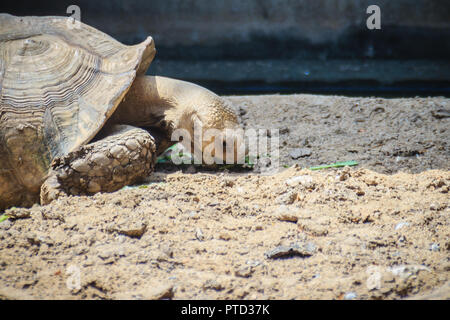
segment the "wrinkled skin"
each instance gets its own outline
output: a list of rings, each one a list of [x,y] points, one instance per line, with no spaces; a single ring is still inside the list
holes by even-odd
[[[81,147],[65,156],[53,160],[51,170],[41,189],[41,203],[46,204],[65,194],[93,194],[97,192],[111,192],[138,181],[147,176],[153,171],[157,156],[167,148],[179,141],[172,141],[172,135],[177,129],[181,129],[192,137],[191,143],[186,143],[187,139],[183,141],[185,147],[193,153],[197,151],[208,152],[217,160],[226,160],[226,147],[227,135],[234,142],[232,158],[236,161],[241,141],[226,129],[239,129],[237,117],[223,99],[206,89],[191,83],[162,77],[142,76],[137,78],[122,102],[102,130],[91,143]],[[203,135],[211,129],[217,134],[197,144],[193,144],[194,128],[199,128]],[[215,144],[215,139],[219,139],[218,144],[225,146],[222,158],[211,147]]]

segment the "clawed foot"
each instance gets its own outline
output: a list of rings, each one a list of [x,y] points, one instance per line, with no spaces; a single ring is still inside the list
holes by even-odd
[[[153,171],[156,160],[156,148],[154,139],[146,130],[124,125],[116,125],[107,131],[106,137],[93,143],[83,146],[72,152],[62,157],[54,159],[51,170],[47,179],[41,187],[41,204],[47,204],[64,195],[76,195],[93,194],[99,192],[112,192],[118,190],[127,185],[135,183],[139,180],[146,177]]]

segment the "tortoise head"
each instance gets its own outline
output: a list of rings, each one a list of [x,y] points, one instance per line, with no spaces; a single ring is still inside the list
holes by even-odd
[[[245,155],[245,145],[243,135],[243,131],[239,124],[237,116],[224,100],[217,96],[208,106],[204,106],[197,108],[190,115],[190,125],[187,127],[191,137],[190,141],[183,143],[185,147],[198,157],[201,153],[202,161],[207,164],[238,163],[243,163]]]

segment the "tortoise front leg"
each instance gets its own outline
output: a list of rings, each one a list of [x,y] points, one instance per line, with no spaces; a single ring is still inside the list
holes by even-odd
[[[133,184],[146,177],[153,171],[156,160],[156,152],[155,140],[146,130],[126,125],[114,125],[102,133],[103,138],[80,148],[62,157],[53,160],[51,170],[48,177],[42,186],[40,196],[42,205],[47,204],[63,195],[88,195],[100,192],[112,192],[118,190],[127,185]]]

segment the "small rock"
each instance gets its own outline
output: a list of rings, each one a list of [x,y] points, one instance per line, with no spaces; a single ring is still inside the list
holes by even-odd
[[[20,208],[12,207],[12,208],[5,210],[5,212],[4,214],[8,216],[10,220],[23,219],[30,218],[31,216],[31,211],[28,209],[24,208]]]
[[[239,277],[248,278],[252,275],[254,271],[252,267],[250,266],[245,266],[240,268],[235,271],[235,275]]]
[[[99,252],[98,255],[101,259],[105,260],[110,258],[115,254],[111,251],[109,251],[103,250]]]
[[[219,235],[219,239],[226,241],[229,241],[231,238],[231,236],[227,233],[224,232]]]
[[[327,236],[329,227],[327,225],[323,225],[314,221],[310,221],[304,220],[302,219],[297,222],[299,230],[316,237]]]
[[[434,252],[436,252],[440,251],[440,245],[437,243],[432,243],[430,246],[430,250]]]
[[[188,215],[190,219],[197,220],[200,218],[198,212],[194,211],[190,211]]]
[[[234,185],[234,181],[230,179],[224,179],[222,183],[222,186],[227,187],[233,187]]]
[[[213,207],[215,207],[219,205],[219,202],[214,201],[210,201],[207,205]]]
[[[10,228],[13,224],[11,220],[7,219],[5,220],[4,221],[0,223],[0,229],[6,230],[10,229]]]
[[[296,223],[297,222],[299,218],[297,214],[290,211],[293,210],[284,205],[281,205],[278,209],[276,214],[276,218],[281,221],[284,221]]]
[[[217,280],[215,279],[208,279],[210,280],[206,280],[202,287],[203,287],[203,290],[207,290],[210,289],[218,291],[224,290],[225,288],[225,286]]]
[[[410,225],[408,222],[401,222],[399,223],[395,226],[395,230],[398,230],[404,227],[406,227]]]
[[[307,242],[305,246],[304,245],[304,250],[312,255],[312,253],[314,253],[316,249],[316,245],[312,242]]]
[[[197,228],[195,232],[195,236],[197,240],[202,241],[204,240],[204,236],[202,230],[199,228]]]
[[[273,249],[268,251],[264,254],[267,259],[273,259],[293,257],[293,256],[308,257],[312,255],[315,251],[316,247],[313,243],[310,242],[306,244],[298,243],[291,244],[290,246],[279,246]]]
[[[341,181],[346,181],[350,176],[349,171],[347,170],[341,170],[339,174],[336,176],[336,180]]]
[[[258,224],[258,225],[253,226],[251,229],[253,231],[260,231],[264,229],[264,228],[263,226]]]
[[[275,202],[278,204],[291,204],[295,202],[298,198],[299,197],[297,192],[293,191],[290,191],[283,194],[276,198]]]
[[[415,275],[420,271],[424,271],[431,272],[431,271],[428,267],[421,265],[398,265],[400,266],[395,266],[388,268],[388,272],[389,271],[395,276],[397,276],[403,279],[408,278],[413,275]]]
[[[123,229],[117,230],[119,234],[125,235],[134,238],[141,238],[144,233],[145,233],[147,229],[147,225],[146,224],[142,224],[142,225],[136,228],[128,229]]]
[[[431,203],[433,204],[430,204],[430,210],[436,211],[437,209],[438,211],[438,207],[435,203]]]
[[[239,114],[241,117],[245,115],[247,112],[246,108],[245,110],[246,107],[244,106],[240,106],[239,109]]]
[[[128,291],[124,292],[119,292],[115,294],[114,295],[114,299],[117,300],[143,300],[143,298],[142,293],[134,291]]]
[[[173,254],[174,254],[172,247],[170,243],[163,243],[158,246],[161,253],[165,255],[168,258],[173,258]]]
[[[256,267],[262,264],[262,262],[258,260],[250,260],[246,261],[246,264],[252,267]]]
[[[296,149],[292,149],[289,153],[290,157],[295,160],[296,159],[309,156],[312,154],[311,149],[307,148],[294,148]]]
[[[311,176],[307,175],[299,175],[301,176],[296,176],[286,180],[286,185],[293,187],[294,187],[300,184],[302,185],[306,185],[311,183],[313,180]]]
[[[432,116],[437,119],[441,119],[448,118],[450,117],[450,110],[448,109],[441,108],[437,108],[437,109],[431,111]]]
[[[27,236],[27,240],[31,245],[35,245],[39,246],[41,244],[41,240],[40,237],[34,234],[31,234]]]
[[[169,284],[161,284],[151,288],[147,290],[142,293],[143,298],[147,300],[166,300],[171,299],[175,296],[174,295],[173,285]]]
[[[289,213],[287,212],[283,212],[285,213],[280,213],[277,217],[277,219],[281,221],[285,221],[290,222],[297,223],[299,217],[294,214]]]
[[[348,292],[350,293],[346,293],[344,297],[344,300],[353,300],[357,298],[357,294],[354,292]]]

